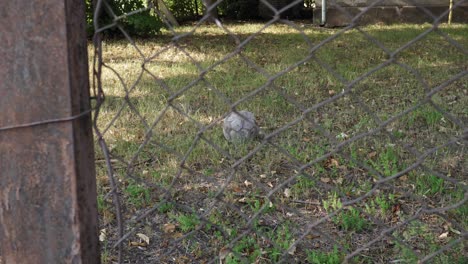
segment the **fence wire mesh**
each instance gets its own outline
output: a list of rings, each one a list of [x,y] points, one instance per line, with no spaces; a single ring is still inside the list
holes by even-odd
[[[302,1],[291,1],[281,9],[265,0],[259,1],[273,13],[271,19],[261,22],[227,23],[207,15],[192,24],[176,27],[149,2],[148,7],[117,16],[107,1],[99,0],[96,4],[94,46],[93,89],[94,93],[94,127],[99,148],[97,161],[102,252],[105,263],[405,263],[433,261],[439,263],[466,263],[467,215],[466,156],[467,128],[467,25],[459,24],[449,26],[444,24],[450,11],[467,5],[467,1],[454,1],[453,6],[436,15],[427,8],[413,4],[432,22],[421,25],[361,25],[360,21],[374,7],[382,6],[383,1],[375,1],[353,13],[336,1],[327,1],[329,8],[334,8],[349,19],[349,26],[329,29],[285,18],[281,15]],[[149,8],[165,21],[168,30],[152,38],[134,39],[120,22]],[[238,113],[244,125],[252,122],[242,110],[252,111],[261,130],[256,138],[240,142],[229,142],[223,135],[224,119],[232,112]],[[118,29],[125,40],[103,40],[102,33],[111,28]],[[102,13],[112,18],[109,24],[99,24]],[[208,11],[213,10],[224,1],[215,1]]]

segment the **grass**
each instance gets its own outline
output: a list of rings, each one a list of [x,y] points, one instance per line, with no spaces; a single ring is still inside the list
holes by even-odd
[[[194,230],[200,222],[196,215],[193,214],[189,215],[185,214],[181,214],[175,217],[179,225],[180,229],[184,232],[188,232]]]
[[[384,229],[403,223],[423,207],[437,208],[452,205],[463,199],[466,192],[467,165],[464,142],[442,147],[422,160],[417,160],[424,153],[463,133],[463,127],[455,121],[468,122],[468,78],[458,79],[431,96],[431,103],[424,101],[426,93],[466,69],[467,54],[452,45],[435,31],[394,55],[397,62],[381,67],[390,57],[374,41],[394,51],[428,29],[430,25],[378,25],[362,27],[375,41],[355,30],[349,30],[332,39],[341,29],[326,29],[300,24],[303,34],[287,25],[275,24],[263,30],[242,47],[242,55],[226,56],[237,49],[237,41],[215,26],[201,25],[192,35],[182,38],[174,46],[169,31],[151,39],[137,39],[134,46],[125,40],[104,40],[102,82],[106,97],[97,122],[110,149],[115,178],[118,185],[126,231],[132,228],[151,237],[144,253],[130,245],[126,250],[125,260],[167,263],[205,262],[217,258],[224,263],[272,263],[280,261],[291,263],[340,263],[345,256],[378,236]],[[359,263],[413,261],[435,251],[460,236],[460,227],[468,228],[466,204],[438,215],[428,214],[396,229],[388,238],[380,240],[354,258]],[[277,133],[266,142],[258,140],[235,146],[224,140],[220,122],[234,104],[239,111],[244,109],[254,112],[263,134]],[[103,263],[115,262],[115,250],[110,245],[117,240],[116,217],[103,155],[98,150],[97,155],[100,225],[107,230]],[[439,25],[439,30],[466,48],[468,44],[468,25]],[[247,23],[225,25],[242,41],[260,30],[263,24]],[[461,243],[435,257],[442,263],[455,263],[467,258]],[[388,123],[385,128],[371,135],[360,137],[404,110],[417,106],[417,108]],[[377,67],[382,68],[354,84],[351,93],[342,94],[348,83]],[[308,57],[311,46],[304,37],[314,46],[324,40],[331,39],[314,52],[315,58]],[[334,212],[334,216],[309,229],[311,224]],[[391,177],[418,162],[418,166],[396,178]],[[191,25],[177,28],[177,34],[191,31]],[[315,106],[334,96],[341,97],[320,106]],[[151,212],[136,224],[135,218],[146,212]],[[367,195],[351,205],[345,202]],[[453,180],[449,181],[436,175],[435,171]],[[438,238],[447,231],[447,238]],[[139,239],[131,235],[129,241]]]
[[[342,262],[342,258],[341,254],[336,246],[334,248],[332,252],[327,253],[319,251],[311,251],[313,250],[308,251],[307,256],[307,260],[309,263],[316,264],[337,264]]]

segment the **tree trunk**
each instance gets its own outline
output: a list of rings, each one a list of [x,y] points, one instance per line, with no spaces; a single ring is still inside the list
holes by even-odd
[[[215,2],[216,4],[216,0],[202,0],[203,4],[205,8],[204,9],[204,15],[210,16],[208,17],[210,18],[206,21],[210,21],[212,22],[216,19],[218,18],[218,12],[217,7],[214,8],[208,12],[208,8],[212,6]]]

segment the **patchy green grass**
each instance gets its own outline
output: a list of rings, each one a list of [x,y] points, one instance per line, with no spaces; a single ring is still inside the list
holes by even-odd
[[[367,36],[356,30],[348,30],[333,38],[342,29],[328,29],[299,24],[300,31],[282,24],[271,25],[257,34],[264,24],[225,24],[235,38],[216,26],[202,25],[194,33],[173,41],[170,31],[151,39],[136,39],[133,46],[126,40],[104,40],[103,47],[102,85],[106,96],[97,121],[110,150],[114,176],[117,184],[126,232],[131,228],[150,237],[150,243],[141,251],[142,243],[136,235],[129,235],[125,259],[129,262],[170,263],[206,262],[217,258],[223,263],[272,263],[280,261],[288,263],[340,263],[347,255],[380,235],[386,228],[397,227],[391,234],[355,256],[356,262],[413,262],[460,238],[462,229],[468,227],[466,204],[440,214],[422,214],[415,220],[404,223],[422,208],[446,207],[463,200],[466,195],[466,141],[442,147],[451,138],[461,135],[468,120],[468,81],[465,75],[433,93],[429,92],[467,69],[468,25],[440,25],[439,29],[444,35],[433,32],[403,49],[398,50],[429,28],[428,24],[361,27]],[[111,245],[117,240],[116,215],[103,154],[97,150],[98,202],[102,228],[107,230],[103,263],[115,262],[115,252]],[[232,106],[254,112],[263,135],[275,134],[263,143],[261,139],[242,145],[234,145],[224,140],[221,123]],[[442,263],[460,263],[466,256],[461,243],[435,257]],[[192,26],[177,27],[177,34],[191,32]],[[445,35],[457,42],[464,51],[450,44]],[[397,177],[393,177],[410,166],[415,168]],[[387,121],[387,125],[377,132],[368,134]],[[338,212],[327,220],[315,222],[334,212]],[[452,181],[440,177],[432,172],[440,173]],[[367,196],[351,204],[345,202]],[[249,39],[238,51],[238,44]],[[422,156],[435,147],[441,148]],[[426,101],[428,92],[432,102]],[[390,119],[401,113],[401,118]],[[149,212],[142,220],[137,218]],[[386,47],[388,54],[379,45]]]
[[[178,223],[179,226],[182,232],[188,232],[194,230],[200,222],[196,215],[192,214],[188,215],[189,214],[181,214],[175,217],[175,218]]]
[[[338,264],[342,262],[342,252],[341,254],[336,246],[335,246],[333,250],[333,251],[326,253],[327,252],[309,250],[307,253],[307,260],[309,263],[316,264],[322,263],[325,264]]]

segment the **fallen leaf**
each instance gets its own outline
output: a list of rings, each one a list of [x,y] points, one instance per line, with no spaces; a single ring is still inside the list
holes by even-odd
[[[396,204],[392,206],[392,218],[397,219],[398,219],[400,214],[401,206],[400,204]]]
[[[340,186],[343,182],[343,178],[341,177],[340,177],[335,180],[333,181],[337,184],[340,184]]]
[[[289,255],[294,255],[296,250],[296,245],[295,245],[289,249],[288,252]],[[292,242],[294,243],[294,239]]]
[[[445,232],[441,234],[441,236],[440,234],[438,238],[441,239],[446,239],[448,237],[448,233],[450,232]]]
[[[233,187],[233,191],[239,193],[243,192],[243,189],[240,187],[236,185],[236,186]]]
[[[190,263],[190,258],[186,256],[181,256],[176,259],[174,259],[175,261],[175,263]]]
[[[168,224],[164,224],[163,229],[164,232],[167,233],[171,233],[175,231],[176,227],[175,225],[171,223],[166,223]]]
[[[184,235],[182,233],[178,232],[175,233],[171,236],[176,239],[181,237]]]
[[[370,152],[367,156],[367,157],[371,159],[372,158],[376,156],[377,154],[377,152],[375,151]]]
[[[238,200],[238,202],[245,203],[247,202],[247,198],[245,197],[241,198]]]
[[[142,240],[147,244],[145,245],[149,245],[150,244],[150,240],[149,237],[144,234],[140,233],[135,234]]]
[[[263,174],[259,175],[260,178],[265,179],[267,177],[266,174]]]
[[[450,231],[458,235],[461,235],[461,232],[458,230],[454,229],[451,227],[449,227]]]
[[[130,241],[129,244],[130,246],[137,247],[145,247],[146,245],[145,243],[141,242]]]
[[[308,238],[306,239],[313,240],[320,237],[319,235],[309,234],[305,237]]]
[[[328,91],[329,95],[334,96],[332,95],[336,94],[336,91],[334,90],[330,90]]]
[[[325,183],[329,183],[331,180],[332,179],[325,177],[320,178],[321,181]]]
[[[249,180],[245,180],[244,183],[245,186],[248,187],[252,186],[253,184],[254,183],[247,181]]]
[[[107,239],[106,230],[107,229],[102,229],[100,230],[99,241],[103,242]]]
[[[331,157],[332,158],[330,158],[325,162],[325,166],[326,168],[337,167],[339,166],[339,164],[337,160]]]
[[[339,165],[338,161],[337,160],[332,158],[330,161],[331,165],[332,165],[336,167],[340,166]]]
[[[228,255],[231,251],[229,248],[225,247],[221,248],[221,249],[219,253],[219,256],[220,260],[224,260]]]
[[[291,190],[289,188],[285,188],[284,192],[284,196],[287,198],[289,198],[291,195]]]

